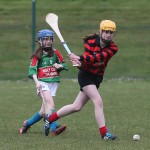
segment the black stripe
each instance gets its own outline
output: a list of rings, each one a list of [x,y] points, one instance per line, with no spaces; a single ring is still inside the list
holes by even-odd
[[[112,48],[107,48],[113,52],[114,55],[117,51],[116,50]]]
[[[90,56],[86,56],[86,61],[89,62],[90,62]]]
[[[100,60],[103,61],[104,60],[104,56],[103,53],[100,53]]]
[[[97,58],[95,54],[93,55],[94,61],[94,63],[97,62]]]
[[[108,56],[107,61],[110,57],[111,59],[111,56],[108,50],[104,50],[104,52],[106,52]]]

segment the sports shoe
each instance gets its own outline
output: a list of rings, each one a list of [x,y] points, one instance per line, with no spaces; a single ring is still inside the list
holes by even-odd
[[[49,134],[49,130],[50,122],[48,118],[49,118],[47,114],[44,116],[44,133],[47,137]]]
[[[23,134],[27,132],[27,130],[31,127],[29,126],[28,126],[26,122],[28,121],[25,120],[23,124],[22,128],[20,128],[20,134]]]
[[[56,127],[55,131],[52,132],[52,135],[56,135],[54,136],[58,135],[64,131],[65,131],[67,126],[63,125],[64,126],[60,125]]]
[[[102,135],[102,139],[107,140],[115,140],[117,137],[116,136],[111,134],[109,128],[108,131],[103,137]]]

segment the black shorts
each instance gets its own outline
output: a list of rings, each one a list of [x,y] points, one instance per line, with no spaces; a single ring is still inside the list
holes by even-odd
[[[94,75],[94,74],[84,71],[79,71],[78,76],[78,81],[80,86],[80,90],[83,91],[82,88],[88,85],[96,85],[97,89],[99,88],[101,81],[102,83],[103,77],[103,76]]]

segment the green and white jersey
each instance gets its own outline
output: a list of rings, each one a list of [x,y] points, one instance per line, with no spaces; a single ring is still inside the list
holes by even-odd
[[[31,60],[31,62],[29,68],[29,77],[32,78],[32,75],[35,74],[37,75],[39,81],[48,82],[60,82],[60,78],[59,74],[61,70],[68,70],[66,64],[65,65],[63,57],[59,51],[55,49],[54,52],[54,53],[52,57],[48,57],[45,51],[43,51],[42,58],[39,62],[36,57],[33,57]],[[56,63],[60,64],[64,67],[58,70],[54,67],[53,68],[53,64],[55,64]]]

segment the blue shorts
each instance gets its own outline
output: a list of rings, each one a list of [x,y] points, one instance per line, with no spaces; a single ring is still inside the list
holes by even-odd
[[[101,76],[95,75],[86,71],[82,71],[80,70],[78,74],[78,81],[80,86],[80,90],[83,91],[82,88],[88,85],[95,85],[97,88],[98,89],[100,85],[101,81],[102,83],[103,77],[104,76]]]

